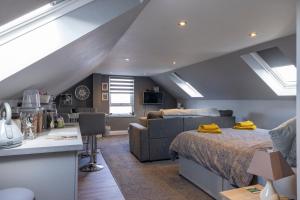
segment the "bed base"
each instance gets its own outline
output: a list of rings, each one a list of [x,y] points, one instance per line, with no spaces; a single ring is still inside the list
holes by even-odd
[[[214,198],[218,200],[221,200],[220,192],[226,190],[233,189],[234,187],[230,185],[228,181],[225,179],[213,173],[195,162],[191,160],[187,159],[183,157],[179,157],[179,174],[187,179],[207,193]]]
[[[225,190],[234,189],[234,187],[225,179],[215,174],[193,161],[184,157],[179,156],[179,174],[184,177],[197,186],[217,200],[222,200],[220,193]],[[289,199],[296,199],[296,176],[292,176],[279,180],[274,183],[276,189],[281,195],[289,197]],[[262,177],[255,177],[255,182],[252,184],[260,184],[264,185],[266,183]]]

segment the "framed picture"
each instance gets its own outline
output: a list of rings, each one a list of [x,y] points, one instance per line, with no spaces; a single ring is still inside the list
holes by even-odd
[[[102,93],[102,101],[108,101],[108,95],[109,97],[108,93]]]
[[[72,94],[61,94],[61,98],[60,103],[62,105],[72,105]]]
[[[102,91],[108,91],[108,83],[106,82],[102,82]]]

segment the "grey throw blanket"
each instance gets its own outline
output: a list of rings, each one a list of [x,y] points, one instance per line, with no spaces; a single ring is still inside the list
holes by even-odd
[[[196,162],[202,166],[228,180],[230,183],[241,187],[249,185],[253,177],[253,175],[246,173],[255,151],[258,149],[272,148],[272,143],[268,131],[263,129],[249,130],[239,130],[228,128],[222,129],[223,134],[218,134],[200,133],[196,131],[189,131],[179,134],[173,141],[170,146],[170,153],[173,158],[178,154],[188,159],[190,159]]]

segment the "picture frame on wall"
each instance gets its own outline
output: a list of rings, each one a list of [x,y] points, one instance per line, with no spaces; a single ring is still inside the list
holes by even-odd
[[[102,101],[108,101],[108,95],[109,97],[108,93],[102,93]]]
[[[108,91],[108,83],[106,82],[102,82],[102,91]]]
[[[72,105],[72,102],[73,98],[72,94],[61,94],[61,97],[60,104],[64,106],[71,105]]]

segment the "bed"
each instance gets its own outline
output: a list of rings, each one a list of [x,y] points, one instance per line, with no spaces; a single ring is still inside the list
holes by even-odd
[[[257,149],[263,149],[272,148],[272,142],[268,133],[268,130],[263,129],[249,130],[238,130],[230,128],[222,128],[222,134],[214,134],[200,133],[195,130],[187,131],[179,134],[173,141],[170,146],[170,152],[173,159],[179,158],[179,174],[186,178],[198,186],[216,199],[220,199],[219,192],[236,187],[243,187],[255,182],[263,184],[264,180],[260,177],[254,177],[246,172],[254,154]]]

